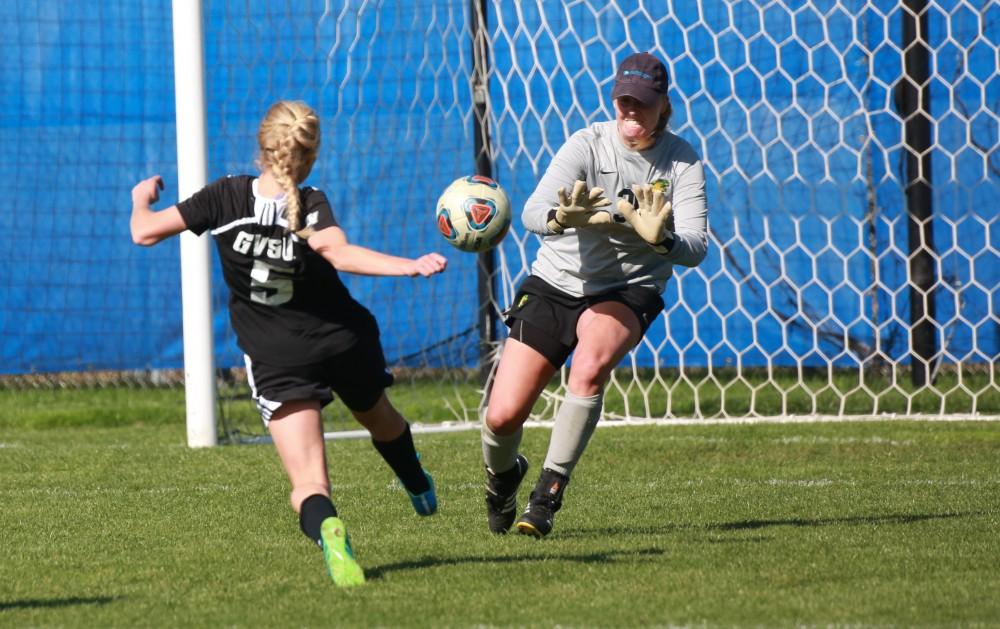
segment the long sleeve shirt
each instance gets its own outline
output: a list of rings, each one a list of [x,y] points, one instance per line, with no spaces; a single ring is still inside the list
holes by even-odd
[[[662,292],[675,264],[690,267],[696,266],[704,259],[707,249],[707,209],[704,172],[701,162],[691,144],[665,130],[652,147],[641,151],[630,150],[620,141],[615,120],[594,124],[573,134],[556,154],[522,211],[522,222],[527,229],[545,237],[530,271],[555,287],[577,296],[594,295],[632,284],[650,287]],[[618,198],[628,198],[635,184],[663,185],[673,209],[672,219],[668,226],[674,234],[674,243],[667,254],[659,254],[637,234],[615,207]],[[561,234],[552,233],[547,226],[549,212],[558,202],[557,190],[562,186],[568,191],[579,178],[590,187],[602,187],[613,205],[605,209],[613,213],[614,223],[567,229]]]

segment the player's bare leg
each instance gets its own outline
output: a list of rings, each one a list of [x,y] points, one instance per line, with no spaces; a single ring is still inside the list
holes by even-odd
[[[486,498],[489,528],[493,533],[505,534],[516,518],[516,498],[517,490],[528,469],[528,460],[518,452],[522,434],[522,426],[531,411],[531,407],[557,369],[535,349],[513,338],[507,338],[491,390],[482,428],[482,443],[487,475]]]
[[[272,416],[268,428],[284,468],[292,486],[290,498],[292,507],[297,513],[301,513],[301,506],[305,499],[312,495],[318,494],[330,497],[330,488],[321,420],[319,402],[310,400],[285,402]]]
[[[537,484],[531,495],[528,506],[517,522],[518,532],[539,537],[547,535],[552,529],[554,514],[561,507],[563,493],[573,469],[582,455],[600,418],[603,405],[603,390],[612,370],[641,337],[641,328],[635,314],[624,304],[617,302],[603,302],[585,310],[577,323],[578,344],[574,353],[566,395],[557,412],[546,458]]]
[[[330,499],[330,489],[319,403],[311,400],[285,402],[272,416],[268,427],[283,465],[292,485],[290,498],[292,506],[300,517],[300,525],[304,533],[320,545],[331,579],[339,586],[352,586],[364,583],[364,574],[354,557],[346,529]]]

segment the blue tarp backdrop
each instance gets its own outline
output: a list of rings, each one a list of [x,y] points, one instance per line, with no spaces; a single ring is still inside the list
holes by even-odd
[[[513,198],[516,230],[499,252],[515,283],[522,278],[538,244],[519,227],[519,207],[568,133],[610,115],[610,83],[616,62],[635,50],[652,49],[669,61],[675,110],[671,127],[701,152],[707,170],[713,250],[698,272],[679,272],[664,297],[669,309],[636,356],[642,365],[723,365],[857,364],[875,345],[891,359],[908,359],[907,225],[904,195],[902,128],[892,91],[902,76],[898,3],[792,3],[796,10],[761,9],[756,2],[674,3],[661,19],[641,10],[625,20],[599,2],[562,6],[507,1],[491,4],[491,122],[496,176]],[[171,8],[168,0],[94,2],[9,2],[0,4],[0,137],[6,209],[0,216],[0,373],[176,368],[182,365],[180,276],[177,240],[148,249],[133,246],[128,231],[131,186],[156,172],[167,182],[161,207],[177,201]],[[254,173],[255,129],[269,103],[282,98],[305,99],[321,113],[323,150],[308,183],[326,190],[338,219],[353,242],[410,257],[435,250],[449,256],[449,271],[432,279],[345,277],[352,292],[379,318],[388,359],[395,364],[469,366],[476,363],[476,259],[450,248],[436,231],[433,202],[451,180],[474,171],[469,3],[456,1],[302,3],[204,1],[209,180],[231,173]],[[983,3],[932,2],[933,203],[939,278],[949,290],[936,294],[939,341],[949,362],[994,362],[1000,355],[997,307],[1000,186],[999,9]],[[227,322],[225,287],[214,269],[216,353],[220,367],[243,364]]]

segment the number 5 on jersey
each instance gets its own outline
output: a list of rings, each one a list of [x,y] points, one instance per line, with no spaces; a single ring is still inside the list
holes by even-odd
[[[272,306],[284,304],[291,300],[293,295],[293,283],[290,274],[283,269],[256,259],[250,274],[251,278],[251,301]]]

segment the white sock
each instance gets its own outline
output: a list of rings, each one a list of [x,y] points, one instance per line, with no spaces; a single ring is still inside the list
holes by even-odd
[[[568,477],[582,455],[600,418],[603,407],[603,391],[593,396],[585,397],[578,396],[567,390],[564,400],[560,406],[555,419],[547,455],[543,467],[560,473]]]
[[[498,435],[491,431],[484,420],[481,431],[483,455],[486,466],[494,473],[501,473],[514,467],[524,428],[520,427],[512,435]]]

